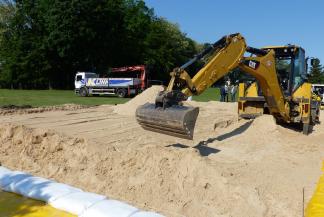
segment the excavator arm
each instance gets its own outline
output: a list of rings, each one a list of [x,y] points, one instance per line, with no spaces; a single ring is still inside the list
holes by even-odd
[[[289,112],[290,110],[289,105],[286,101],[280,85],[278,79],[275,66],[274,51],[270,50],[267,54],[263,56],[249,57],[244,57],[242,62],[239,64],[239,68],[243,71],[255,77],[258,81],[264,97],[269,109],[270,114],[272,114],[276,119],[281,120],[285,122],[289,122],[290,118]]]
[[[224,37],[209,47],[182,66],[173,70],[170,74],[171,79],[166,90],[160,92],[156,98],[155,104],[146,104],[138,108],[136,112],[136,118],[140,125],[145,129],[179,137],[188,139],[192,139],[196,120],[199,112],[199,108],[191,107],[182,105],[182,101],[186,100],[188,96],[201,94],[209,87],[224,76],[234,69],[239,68],[243,71],[253,76],[258,80],[271,114],[277,118],[289,122],[289,104],[286,102],[277,77],[275,66],[275,55],[273,50],[265,51],[247,46],[244,38],[239,34],[233,34]],[[210,54],[208,63],[191,78],[185,70],[188,66]],[[254,54],[252,57],[243,57],[246,52]]]
[[[181,79],[186,81],[186,87],[182,89],[183,93],[188,96],[194,95],[198,95],[205,91],[205,90],[232,70],[237,68],[246,49],[246,44],[244,38],[239,34],[232,34],[234,35],[225,36],[209,48],[208,48],[198,56],[199,58],[203,54],[207,55],[209,53],[213,54],[211,58],[205,66],[200,70],[196,74],[192,79],[184,69],[190,65],[188,63],[171,73],[172,78],[171,81],[177,79],[177,75]],[[172,91],[173,87],[172,81],[170,82],[167,91]],[[209,52],[206,54],[206,50]]]

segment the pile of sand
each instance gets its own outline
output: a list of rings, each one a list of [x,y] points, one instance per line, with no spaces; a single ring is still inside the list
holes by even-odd
[[[62,104],[64,105],[49,106],[45,106],[33,108],[32,107],[28,105],[22,106],[16,106],[12,105],[4,106],[0,107],[0,115],[20,114],[40,113],[50,111],[70,111],[82,109],[92,107],[92,106],[85,105],[71,104]]]
[[[111,198],[125,201],[139,208],[150,209],[172,217],[184,216],[189,217],[267,217],[278,216],[287,217],[300,215],[302,208],[303,188],[310,194],[305,196],[305,203],[314,189],[308,186],[317,182],[324,153],[322,141],[324,137],[324,124],[315,127],[316,134],[305,136],[298,132],[276,125],[271,115],[265,115],[252,121],[244,120],[237,121],[237,103],[209,102],[205,103],[192,101],[187,103],[192,106],[199,106],[200,109],[193,142],[143,130],[131,116],[117,114],[112,112],[111,107],[101,106],[73,112],[59,111],[36,114],[5,116],[0,116],[0,163],[11,169],[20,170],[75,186],[85,190],[105,195]],[[137,106],[149,101],[153,102],[156,94],[161,88],[153,87],[124,105],[116,106],[115,110],[133,115]],[[323,115],[320,121],[324,122]]]
[[[186,148],[184,149],[168,148],[154,144],[141,147],[116,147],[111,146],[101,147],[99,153],[94,144],[89,144],[82,139],[68,137],[51,130],[35,129],[10,124],[0,127],[0,152],[1,160],[8,168],[31,172],[36,175],[54,179],[69,184],[114,198],[129,201],[140,207],[162,212],[165,216],[190,216],[194,217],[219,216],[231,214],[235,216],[262,216],[266,209],[265,204],[261,201],[253,187],[246,185],[242,188],[233,187],[231,183],[235,180],[234,171],[223,168],[226,164],[214,166],[207,161],[201,158],[199,149]],[[259,207],[250,215],[250,207]],[[240,209],[233,209],[233,204]],[[223,204],[226,197],[227,204]],[[252,198],[247,200],[244,198]]]
[[[278,126],[273,116],[271,115],[263,115],[259,117],[258,117],[251,121],[251,124],[248,129],[246,133],[249,136],[260,137],[260,135],[264,135],[268,137],[270,137],[277,132],[278,128]]]
[[[76,138],[71,138],[63,135],[52,130],[40,129],[33,129],[18,125],[6,124],[0,127],[0,147],[1,163],[6,162],[5,165],[9,166],[13,169],[20,169],[35,172],[35,174],[41,174],[48,178],[53,178],[57,173],[68,170],[66,168],[76,167],[80,168],[81,165],[85,166],[84,163],[86,151],[84,151],[85,147],[85,143],[84,139]],[[15,168],[15,164],[19,164],[19,166]]]
[[[117,114],[132,116],[134,115],[136,110],[138,106],[142,105],[148,102],[150,103],[154,103],[155,101],[155,99],[158,93],[164,89],[163,86],[156,86],[155,85],[147,89],[140,94],[135,97],[129,101],[123,104],[117,105],[114,110],[114,112],[119,113]]]

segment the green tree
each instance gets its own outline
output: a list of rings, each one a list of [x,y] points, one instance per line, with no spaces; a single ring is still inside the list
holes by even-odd
[[[16,10],[15,3],[9,0],[0,0],[0,35],[1,35],[8,29],[10,25],[10,21],[14,15]],[[1,37],[0,39],[1,41]]]
[[[151,66],[151,78],[169,80],[169,71],[185,62],[196,53],[197,49],[196,43],[179,30],[178,26],[155,16],[153,10],[147,7],[143,0],[104,0],[100,1],[86,0],[81,1],[75,0],[19,0],[15,1],[7,0],[1,0],[0,11],[10,9],[10,16],[6,16],[3,12],[0,17],[0,58],[1,68],[0,81],[6,85],[18,88],[44,88],[48,87],[61,88],[72,88],[74,76],[77,71],[94,71],[100,73],[104,73],[111,67],[139,64],[147,64]]]
[[[147,48],[145,56],[145,63],[148,65],[153,66],[154,70],[157,79],[168,80],[169,78],[169,72],[174,68],[183,64],[190,59],[193,55],[197,53],[196,43],[179,30],[178,25],[170,23],[162,18],[155,18],[151,25],[151,30],[148,34],[147,39],[145,43]]]
[[[320,61],[319,59],[315,59],[313,60],[313,64],[310,68],[310,73],[309,80],[311,83],[318,84],[324,83],[324,75],[323,68],[320,63]]]
[[[44,14],[46,30],[47,33],[45,46],[47,51],[47,58],[51,67],[48,76],[56,88],[64,88],[72,85],[75,72],[79,70],[86,71],[91,71],[102,72],[104,68],[114,64],[115,60],[119,55],[118,47],[122,44],[123,38],[124,13],[125,5],[122,0],[117,0],[95,1],[90,0],[78,1],[66,1],[54,0]]]
[[[14,17],[16,9],[14,2],[13,2],[9,0],[1,0],[0,3],[0,45],[1,46],[3,40],[5,34],[10,35],[10,22],[13,17]],[[3,86],[9,85],[8,80],[10,80],[10,74],[4,72],[3,67],[3,66],[5,62],[3,56],[2,59],[0,54],[0,87]],[[1,51],[1,47],[0,48],[0,52]]]
[[[0,57],[2,61],[2,65],[1,80],[5,80],[5,82],[10,84],[11,87],[22,88],[34,88],[40,86],[43,82],[44,76],[43,78],[42,73],[46,68],[46,60],[42,54],[43,47],[42,43],[43,39],[43,29],[41,24],[42,18],[39,14],[38,5],[33,1],[21,1],[13,3],[15,9],[13,15],[7,21],[7,26],[1,35],[0,48]]]

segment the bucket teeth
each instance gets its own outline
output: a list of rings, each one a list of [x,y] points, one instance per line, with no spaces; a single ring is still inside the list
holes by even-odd
[[[194,128],[199,111],[199,107],[174,106],[164,109],[160,107],[156,108],[154,104],[147,103],[138,107],[136,111],[136,117],[137,121],[144,129],[148,130],[181,138],[188,139],[193,139]]]

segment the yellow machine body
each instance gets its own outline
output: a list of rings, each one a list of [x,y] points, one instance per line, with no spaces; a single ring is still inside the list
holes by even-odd
[[[183,106],[181,102],[187,99],[187,97],[200,94],[217,81],[233,70],[239,68],[241,71],[253,76],[257,81],[269,113],[275,117],[278,122],[291,123],[300,123],[304,125],[303,133],[308,134],[313,119],[311,110],[312,98],[311,84],[304,82],[302,78],[303,67],[305,62],[304,51],[301,47],[291,46],[268,47],[260,49],[248,47],[244,38],[239,33],[225,36],[189,61],[189,62],[171,72],[171,79],[166,90],[159,93],[155,104],[139,106],[136,112],[136,117],[138,122],[144,129],[179,137],[183,138],[192,139],[195,124],[199,109]],[[288,88],[284,88],[285,76],[288,73],[277,69],[277,62],[293,55],[301,62],[298,66],[299,74],[292,74],[293,70],[288,71],[293,79],[289,79]],[[245,97],[254,96],[258,96],[255,86],[248,88],[240,84],[239,90],[242,104],[240,109],[244,112],[244,105],[249,105],[245,108],[256,114],[262,114],[262,106],[258,104],[248,104]],[[185,69],[194,62],[208,54],[211,54],[209,59],[203,68],[202,68],[191,78]],[[254,54],[248,57],[243,56],[246,52]],[[296,61],[293,57],[291,61]]]
[[[307,206],[306,210],[305,217],[323,217],[324,215],[324,161],[322,169],[323,173],[318,181],[316,189],[312,197]]]
[[[239,83],[238,113],[240,117],[245,118],[254,118],[263,114],[267,114],[268,110],[267,105],[264,98],[260,92],[258,91],[258,87],[257,82],[253,82],[252,84],[248,86],[244,83]],[[293,93],[292,97],[292,101],[296,103],[298,106],[299,115],[292,118],[291,122],[298,122],[309,123],[310,119],[311,109],[311,101],[320,103],[320,97],[311,93],[311,83],[305,83],[297,88],[297,90]]]
[[[291,117],[290,122],[295,123],[302,123],[306,125],[314,124],[319,121],[320,109],[321,101],[321,97],[316,94],[312,93],[312,85],[309,83],[304,83],[298,87],[291,97],[293,103],[294,101],[294,110],[298,111],[299,115]],[[249,119],[257,117],[263,114],[267,114],[269,113],[267,104],[264,98],[258,89],[259,88],[257,82],[253,82],[248,86],[244,83],[240,83],[238,93],[239,96],[238,101],[238,113],[241,118],[247,118]]]
[[[260,97],[257,82],[253,82],[248,87],[248,85],[244,83],[240,83],[239,85],[238,94],[238,113],[240,117],[244,118],[248,118],[248,119],[257,117],[264,114],[267,109],[267,108],[264,107],[266,106],[265,99],[262,95]]]

